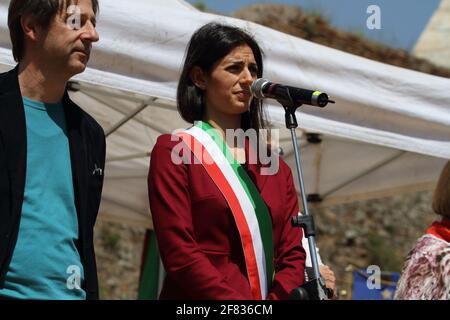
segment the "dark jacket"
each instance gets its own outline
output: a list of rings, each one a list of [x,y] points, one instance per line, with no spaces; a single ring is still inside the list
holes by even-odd
[[[105,158],[105,138],[104,133],[100,125],[70,99],[66,91],[63,98],[63,104],[66,117],[74,188],[79,230],[79,238],[77,245],[85,273],[85,279],[83,288],[86,292],[87,299],[98,299],[98,283],[95,256],[93,244],[93,230],[99,207],[103,182],[103,173]],[[6,273],[8,269],[17,240],[24,196],[27,156],[27,147],[25,115],[18,79],[18,67],[6,73],[0,74],[0,288],[4,285]]]

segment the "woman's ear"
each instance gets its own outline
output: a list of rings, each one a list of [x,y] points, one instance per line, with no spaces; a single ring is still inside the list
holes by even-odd
[[[190,76],[190,77],[195,86],[202,90],[205,90],[206,88],[206,79],[205,74],[201,68],[197,66],[195,66],[191,69]]]

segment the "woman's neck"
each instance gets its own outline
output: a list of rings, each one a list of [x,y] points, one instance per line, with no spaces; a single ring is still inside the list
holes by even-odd
[[[225,133],[227,129],[231,129],[235,130],[241,128],[241,115],[233,115],[215,114],[211,114],[207,112],[203,118],[203,121],[207,122],[216,129],[220,132],[221,136],[225,139]]]
[[[241,115],[231,115],[217,114],[213,114],[206,112],[204,118],[203,116],[203,121],[207,122],[214,128],[218,130],[225,142],[231,150],[234,157],[238,162],[242,164],[246,162],[245,149],[244,145],[240,144],[236,139],[235,134],[233,139],[227,139],[225,135],[227,129],[235,130],[241,128]]]

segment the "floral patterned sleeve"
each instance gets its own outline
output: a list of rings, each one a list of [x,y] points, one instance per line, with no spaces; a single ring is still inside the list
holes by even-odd
[[[450,299],[450,244],[444,241],[429,235],[425,235],[418,240],[415,246],[408,255],[403,270],[402,275],[397,285],[397,289],[395,295],[395,299],[402,300],[421,300],[444,299]]]

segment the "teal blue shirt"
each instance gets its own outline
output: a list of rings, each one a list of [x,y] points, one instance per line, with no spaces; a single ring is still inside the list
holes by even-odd
[[[83,289],[84,270],[75,244],[78,239],[78,223],[74,197],[74,193],[69,146],[66,129],[66,123],[64,111],[62,104],[47,104],[23,98],[25,111],[27,134],[27,153],[26,182],[18,238],[6,276],[5,286],[0,291],[0,297],[35,299],[85,299],[86,295]]]

